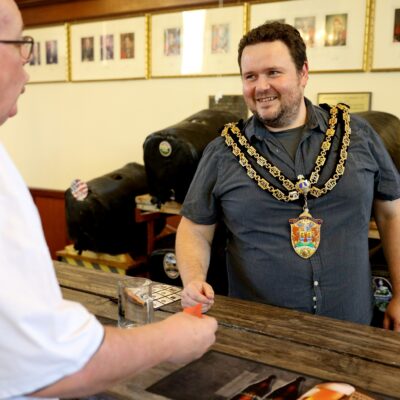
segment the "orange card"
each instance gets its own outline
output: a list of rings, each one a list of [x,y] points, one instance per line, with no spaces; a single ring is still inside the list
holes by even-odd
[[[201,303],[199,303],[194,306],[190,307],[188,307],[184,308],[183,312],[184,312],[197,317],[200,318],[202,318],[202,307]]]

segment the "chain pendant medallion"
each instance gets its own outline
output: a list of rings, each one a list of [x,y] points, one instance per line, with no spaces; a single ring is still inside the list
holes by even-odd
[[[295,187],[299,194],[304,195],[304,204],[303,211],[298,218],[289,219],[291,230],[291,241],[294,251],[301,257],[305,259],[309,258],[317,251],[320,241],[320,230],[323,220],[313,218],[309,211],[307,201],[307,195],[311,188],[311,184],[303,175],[299,175]]]
[[[311,257],[318,249],[320,242],[320,230],[323,219],[314,219],[306,208],[299,216],[298,218],[290,219],[289,220],[291,231],[291,242],[294,250],[301,258],[307,259]]]

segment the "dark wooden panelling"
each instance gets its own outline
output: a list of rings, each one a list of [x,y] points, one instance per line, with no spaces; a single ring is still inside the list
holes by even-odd
[[[39,212],[41,219],[45,236],[52,258],[56,260],[56,251],[64,249],[65,246],[70,243],[68,239],[66,223],[65,208],[64,191],[50,190],[32,188],[30,191]]]
[[[46,5],[53,5],[57,3],[61,3],[63,2],[65,3],[75,1],[80,1],[78,0],[16,0],[16,2],[21,9],[29,7],[43,6]]]
[[[66,1],[34,0],[16,0],[20,7],[24,22],[26,26],[30,26],[47,24],[88,19],[109,17],[125,15],[143,14],[148,12],[163,11],[177,9],[197,8],[205,6],[219,6],[221,1],[215,0],[143,0],[139,1],[129,0],[83,0],[79,1],[73,0]],[[242,2],[237,0],[224,0],[222,4],[242,4]]]

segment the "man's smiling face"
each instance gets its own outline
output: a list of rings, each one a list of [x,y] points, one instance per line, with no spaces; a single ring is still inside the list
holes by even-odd
[[[285,130],[304,124],[304,91],[308,78],[308,67],[305,63],[301,71],[297,70],[286,45],[281,40],[271,42],[263,42],[244,47],[241,59],[241,69],[244,98],[248,107],[266,127],[272,130]]]

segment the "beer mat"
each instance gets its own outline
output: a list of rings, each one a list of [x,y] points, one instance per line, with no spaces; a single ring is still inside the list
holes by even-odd
[[[153,284],[152,287],[153,309],[157,309],[165,305],[172,303],[176,301],[181,300],[181,294],[182,288],[165,284]]]
[[[289,390],[293,390],[293,385],[299,384],[298,398],[316,385],[323,382],[321,379],[268,365],[255,361],[242,358],[211,350],[204,354],[201,358],[190,363],[160,380],[146,389],[149,392],[167,397],[174,400],[231,400],[245,398],[240,396],[245,392],[257,393],[255,398],[263,398],[275,391],[284,391],[286,386]],[[364,392],[371,400],[395,400],[390,397]],[[272,377],[270,386],[263,392],[268,377]],[[253,385],[259,381],[259,385]]]

